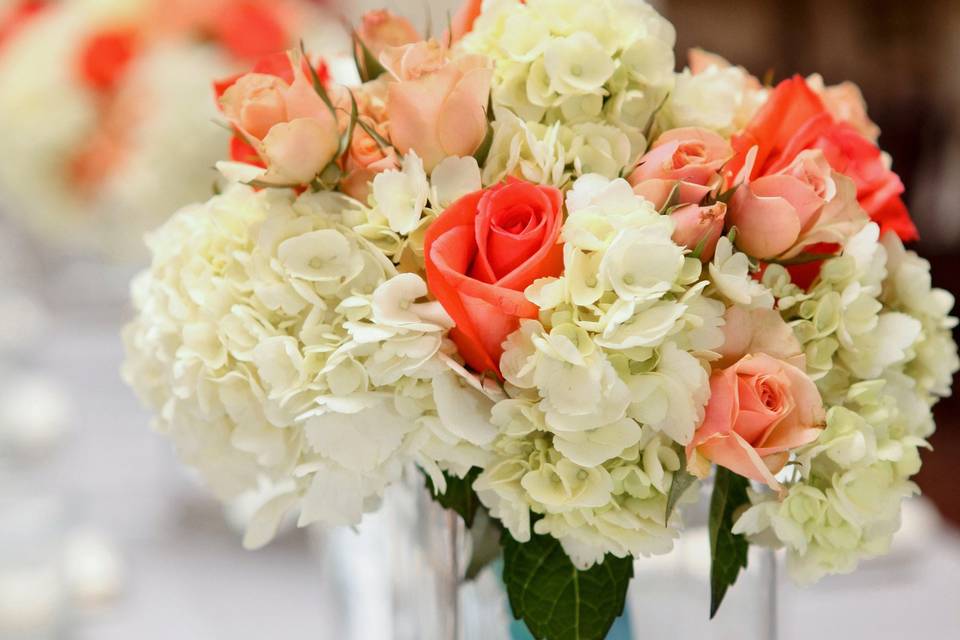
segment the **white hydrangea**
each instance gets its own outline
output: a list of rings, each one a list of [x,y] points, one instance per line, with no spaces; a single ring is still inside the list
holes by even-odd
[[[632,145],[630,159],[637,158],[646,146],[643,132],[673,85],[675,30],[671,24],[642,0],[603,0],[587,3],[570,0],[529,0],[525,3],[508,0],[487,0],[471,32],[458,45],[468,51],[488,55],[495,63],[493,101],[495,106],[508,108],[526,123],[550,125],[557,122],[567,125],[590,122],[613,125],[624,132]]]
[[[510,176],[536,183],[560,187],[567,186],[571,180],[586,174],[595,173],[611,179],[618,177],[632,160],[631,141],[627,134],[615,126],[592,122],[586,122],[569,125],[559,122],[548,125],[535,122],[525,122],[508,109],[495,106],[497,117],[492,124],[493,136],[489,153],[483,171],[483,182],[487,185],[495,184]]]
[[[412,149],[401,161],[400,169],[382,172],[374,178],[368,205],[358,207],[348,222],[356,232],[375,245],[396,263],[414,271],[421,271],[423,264],[423,245],[427,228],[445,208],[458,199],[481,188],[481,171],[475,157],[448,157],[435,167],[428,178],[421,160]]]
[[[758,308],[771,309],[774,305],[773,293],[768,287],[752,278],[750,258],[746,254],[736,251],[732,242],[726,237],[721,237],[718,242],[713,259],[709,266],[709,272],[711,285],[718,295],[730,303],[749,308]]]
[[[172,437],[184,461],[196,467],[218,495],[228,499],[265,481],[287,487],[261,508],[252,522],[247,544],[255,546],[268,541],[285,511],[298,506],[301,523],[353,524],[377,503],[386,485],[398,477],[404,464],[415,460],[430,470],[448,469],[460,475],[487,460],[481,448],[493,438],[492,428],[476,429],[476,415],[488,415],[492,402],[460,382],[445,353],[454,351],[444,337],[452,322],[437,302],[426,302],[427,285],[418,274],[400,273],[374,245],[342,223],[357,215],[354,202],[336,193],[306,193],[298,197],[286,190],[255,191],[235,184],[206,203],[185,208],[148,238],[154,264],[134,282],[133,294],[138,316],[123,332],[128,354],[123,375],[156,414],[156,428]]]
[[[886,370],[906,363],[912,356],[910,349],[921,335],[921,322],[908,314],[883,305],[880,299],[887,274],[887,251],[879,241],[879,231],[876,224],[871,223],[849,240],[841,256],[825,261],[820,277],[809,292],[803,292],[791,283],[785,269],[776,265],[769,267],[764,275],[764,283],[771,288],[779,299],[779,308],[793,324],[796,335],[806,349],[808,371],[816,379],[827,403],[839,402],[854,381],[881,377]]]
[[[853,384],[844,405],[833,406],[828,413],[827,427],[819,439],[799,454],[804,479],[791,485],[782,501],[768,494],[752,494],[754,505],[741,516],[734,528],[735,532],[758,536],[758,541],[786,547],[789,573],[800,584],[811,584],[826,575],[852,572],[861,560],[886,553],[899,526],[902,500],[918,492],[916,486],[907,479],[921,468],[918,448],[926,444],[922,439],[911,435],[909,410],[904,411],[882,380]]]
[[[797,453],[795,474],[782,501],[770,494],[752,496],[754,504],[739,520],[734,530],[752,535],[758,542],[786,546],[791,574],[800,583],[810,583],[828,574],[851,572],[860,560],[885,553],[898,526],[902,500],[918,491],[909,479],[920,470],[920,450],[934,430],[932,407],[940,397],[949,395],[952,376],[960,366],[951,332],[957,321],[948,315],[954,303],[949,293],[931,287],[929,263],[907,250],[893,233],[880,240],[877,226],[871,223],[849,241],[841,256],[825,261],[820,277],[807,293],[792,284],[785,269],[771,265],[763,278],[778,297],[778,305],[806,350],[807,363],[829,408],[826,427],[817,441]]]
[[[625,181],[590,174],[579,179],[567,196],[568,217],[563,231],[565,275],[536,281],[527,291],[527,297],[541,308],[540,321],[528,320],[506,341],[501,366],[509,398],[496,403],[493,414],[499,433],[493,447],[495,458],[475,484],[483,501],[519,541],[530,539],[529,512],[540,514],[534,530],[557,537],[578,567],[591,566],[609,552],[619,556],[669,552],[678,522],[665,523],[666,494],[680,463],[675,445],[689,443],[709,395],[708,362],[723,342],[721,327],[725,304],[704,296],[700,262],[671,240],[673,224],[669,217],[659,215],[651,203],[635,195]]]
[[[952,331],[957,325],[957,318],[949,315],[954,305],[954,298],[948,291],[931,287],[930,263],[913,252],[905,250],[899,238],[894,233],[886,233],[881,241],[887,253],[888,278],[884,283],[883,300],[889,307],[910,315],[921,323],[922,329],[919,340],[913,345],[914,357],[907,366],[907,373],[924,391],[938,397],[950,396],[953,376],[960,367]]]
[[[741,67],[711,65],[694,75],[688,68],[676,75],[674,87],[662,109],[657,116],[657,129],[661,131],[682,127],[698,127],[713,130],[727,137],[742,129],[766,100],[767,91],[753,87],[748,73]]]

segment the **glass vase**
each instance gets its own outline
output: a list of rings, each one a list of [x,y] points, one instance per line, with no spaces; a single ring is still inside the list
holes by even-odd
[[[472,534],[456,514],[445,510],[431,499],[421,474],[411,471],[402,484],[389,488],[380,511],[366,516],[358,527],[314,531],[323,584],[324,618],[330,620],[330,637],[346,640],[532,640],[523,624],[513,619],[500,575],[502,564],[498,557],[473,576],[470,558],[487,537],[475,533],[488,524],[480,511]],[[638,559],[625,610],[606,637],[610,640],[677,638],[756,640],[776,640],[776,574],[772,552],[751,549],[749,567],[730,590],[717,617],[709,619],[709,543],[706,528],[709,495],[704,495],[699,504],[686,506],[685,515],[688,526],[671,555]]]
[[[777,640],[777,611],[778,590],[776,556],[773,550],[750,546],[747,568],[741,571],[735,584],[729,588],[715,617],[710,620],[710,545],[708,527],[711,483],[702,483],[698,503],[683,505],[684,531],[670,554],[637,560],[627,599],[627,610],[634,624],[634,638],[696,638],[700,640]]]

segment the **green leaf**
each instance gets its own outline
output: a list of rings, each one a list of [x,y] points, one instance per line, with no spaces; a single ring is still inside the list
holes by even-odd
[[[643,129],[643,134],[649,145],[649,139],[656,121],[656,119],[660,112],[669,100],[670,92],[667,92],[661,101],[651,114]]]
[[[729,587],[735,583],[742,568],[746,568],[748,559],[748,542],[744,536],[732,533],[735,512],[744,505],[749,503],[747,492],[749,480],[722,467],[717,467],[715,483],[711,500],[709,516],[709,532],[711,556],[711,602],[710,615],[711,619],[715,616]]]
[[[453,44],[453,38],[452,17],[452,13],[448,10],[446,14],[447,22],[447,41],[446,45],[447,49],[452,48]]]
[[[489,155],[494,136],[494,131],[492,125],[488,124],[487,130],[484,138],[473,155],[480,167],[483,167]]]
[[[325,88],[307,54],[303,40],[300,40],[300,51],[306,64],[312,85],[314,89],[336,120],[336,110]]]
[[[367,123],[361,118],[358,118],[357,123],[377,144],[381,150],[392,148],[392,144],[377,132],[374,126]]]
[[[716,196],[716,201],[728,204],[734,195],[741,185],[739,184],[733,186],[727,190],[720,193]]]
[[[424,40],[427,41],[433,39],[433,21],[432,12],[428,0],[423,0],[423,7],[425,14],[425,21],[426,23],[424,31]]]
[[[504,532],[504,562],[503,577],[514,616],[524,622],[536,640],[601,640],[605,637],[615,621],[623,612],[628,584],[633,575],[633,559],[629,557],[623,559],[608,555],[602,563],[584,571],[578,570],[572,563],[557,540],[551,536],[533,535],[528,543],[520,543]]]
[[[665,522],[669,522],[672,513],[677,503],[683,495],[696,481],[696,477],[691,474],[687,471],[687,466],[686,455],[684,449],[680,448],[678,452],[681,464],[679,471],[674,472],[670,488],[668,493],[665,516]],[[698,251],[702,252],[702,248],[698,246]]]
[[[349,123],[346,131],[342,134],[339,146],[338,157],[341,157],[347,153],[351,145],[355,129],[359,118],[358,113],[358,107],[353,91],[348,89],[351,103],[351,110]]]
[[[353,51],[354,55],[354,61],[361,79],[364,83],[377,78],[387,71],[377,58],[362,40],[357,32],[353,31],[352,36],[354,43]]]
[[[481,508],[477,510],[473,525],[468,528],[467,532],[472,541],[472,553],[465,572],[464,580],[474,580],[486,568],[502,556],[501,542],[502,530],[499,521],[492,519],[485,509]]]
[[[674,185],[669,194],[667,199],[664,203],[659,212],[662,215],[668,215],[675,206],[679,203],[680,197],[680,183],[678,180]]]
[[[692,252],[689,256],[700,260],[706,247],[711,235],[711,231],[707,231],[703,236],[698,242],[696,246]]]
[[[432,479],[426,474],[426,485],[435,501],[445,508],[453,510],[462,517],[467,527],[472,527],[479,504],[479,500],[471,487],[481,471],[479,468],[473,468],[463,479],[444,472],[447,487],[445,493],[438,493]]]

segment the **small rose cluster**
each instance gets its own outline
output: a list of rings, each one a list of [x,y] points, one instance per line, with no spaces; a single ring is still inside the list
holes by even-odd
[[[223,172],[246,183],[200,207],[186,209],[153,236],[154,264],[137,285],[138,317],[128,331],[128,379],[157,410],[159,426],[177,439],[188,460],[235,490],[253,487],[259,471],[284,487],[255,520],[269,534],[283,511],[299,508],[302,522],[352,523],[373,507],[404,464],[417,463],[442,491],[448,480],[466,477],[489,514],[519,543],[554,538],[580,571],[606,560],[669,552],[681,528],[683,492],[718,467],[752,490],[729,533],[787,546],[795,576],[805,581],[848,569],[885,548],[919,465],[918,450],[933,431],[931,407],[949,391],[958,366],[949,293],[931,287],[928,264],[902,245],[917,235],[856,86],[825,87],[820,77],[793,77],[769,87],[715,55],[694,51],[688,69],[673,73],[673,28],[642,1],[493,0],[467,3],[440,40],[422,40],[410,22],[381,10],[367,15],[353,38],[360,84],[338,84],[300,50],[271,58],[218,86],[220,106],[236,136]]]

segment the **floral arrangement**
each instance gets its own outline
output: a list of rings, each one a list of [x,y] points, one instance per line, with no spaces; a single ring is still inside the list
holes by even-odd
[[[0,9],[0,137],[4,139],[0,176],[0,192],[8,202],[7,213],[16,215],[43,237],[123,257],[141,257],[142,245],[130,241],[165,220],[174,209],[209,194],[218,174],[211,170],[230,134],[209,124],[218,115],[209,98],[209,79],[248,67],[265,54],[295,46],[298,36],[319,43],[326,41],[335,24],[306,0],[203,0],[13,0]]]
[[[219,105],[234,134],[230,161],[218,165],[233,183],[210,201],[185,208],[148,237],[154,263],[132,285],[137,317],[126,329],[126,378],[157,415],[156,425],[224,499],[267,482],[273,490],[251,522],[244,543],[253,548],[269,542],[286,512],[299,512],[299,524],[355,525],[411,464],[420,468],[443,505],[460,512],[468,526],[481,508],[501,527],[506,587],[514,613],[539,638],[599,638],[620,614],[635,558],[670,552],[697,482],[714,475],[710,513],[712,615],[746,563],[748,544],[783,547],[793,579],[806,584],[887,551],[933,423],[931,407],[950,390],[958,362],[950,294],[931,286],[929,264],[903,245],[917,236],[901,196],[904,187],[877,145],[878,132],[855,85],[825,86],[820,77],[792,77],[770,87],[711,53],[693,51],[687,69],[675,73],[673,26],[640,0],[489,0],[466,3],[439,38],[425,40],[407,20],[384,11],[367,14],[353,36],[360,84],[338,86],[303,49],[263,60],[253,72],[217,84]]]

